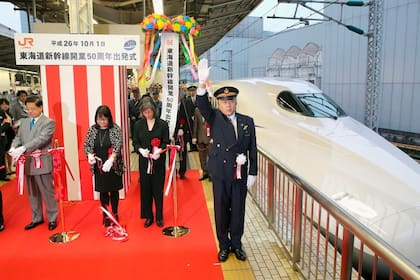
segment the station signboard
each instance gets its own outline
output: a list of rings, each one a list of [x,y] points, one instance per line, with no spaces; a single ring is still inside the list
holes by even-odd
[[[140,37],[137,35],[105,35],[83,34],[61,34],[27,33],[15,33],[14,39],[15,43],[15,47],[16,65],[107,65],[136,66],[140,65]]]

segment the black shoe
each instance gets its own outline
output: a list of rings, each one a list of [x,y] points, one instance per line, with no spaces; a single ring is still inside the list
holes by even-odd
[[[227,249],[221,249],[218,254],[218,258],[220,262],[224,262],[228,259],[229,255],[229,250]]]
[[[163,224],[163,220],[157,220],[156,223],[158,227],[163,227],[164,223]]]
[[[38,222],[32,222],[28,224],[24,227],[25,230],[29,230],[34,228],[41,224],[42,224],[45,222],[42,220]]]
[[[199,181],[205,180],[205,179],[209,178],[209,175],[207,174],[205,174],[199,178]]]
[[[49,221],[48,228],[50,231],[54,230],[57,226],[57,222],[55,221],[51,221],[50,223]]]
[[[5,228],[3,224],[1,224],[0,227],[0,232],[4,230]]]
[[[0,180],[3,181],[10,181],[10,178],[6,177],[1,177]]]
[[[186,178],[185,175],[186,174],[180,174],[180,179],[182,179],[182,180]]]
[[[103,223],[104,227],[108,227],[111,226],[111,221],[109,217],[104,217],[103,219]]]
[[[243,249],[239,248],[241,249],[232,249],[232,252],[234,252],[237,259],[243,261],[245,261],[247,257],[245,251],[244,253]]]
[[[152,225],[153,223],[153,219],[151,218],[147,218],[144,224],[145,229],[146,228]]]

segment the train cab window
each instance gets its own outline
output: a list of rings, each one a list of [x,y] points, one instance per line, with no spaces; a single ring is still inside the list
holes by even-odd
[[[15,81],[17,85],[20,85],[24,83],[24,78],[22,74],[18,73],[19,74],[15,74]]]
[[[339,117],[346,115],[344,111],[330,98],[326,95],[322,93],[310,93],[306,94],[295,94],[300,103],[302,103],[312,116],[317,117],[328,117],[336,119]]]
[[[284,109],[295,112],[302,112],[302,110],[298,104],[296,99],[294,98],[294,94],[288,91],[282,91],[284,92],[280,92],[277,97],[277,104]]]

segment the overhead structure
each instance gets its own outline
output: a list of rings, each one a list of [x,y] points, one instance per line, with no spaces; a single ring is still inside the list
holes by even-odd
[[[93,34],[93,9],[92,0],[73,0],[71,5],[68,7],[69,11],[69,21],[70,33],[83,34]]]
[[[195,39],[195,50],[198,56],[204,53],[218,42],[227,33],[248,15],[263,0],[243,0],[239,1],[211,0],[170,0],[172,1],[163,0],[163,8],[165,15],[171,18],[180,15],[186,15],[194,17],[201,27],[201,35]],[[151,0],[117,0],[111,1],[91,0],[92,4],[93,19],[97,22],[103,24],[139,24],[145,16],[154,12],[154,8]],[[73,0],[69,1],[53,0],[32,0],[33,5],[29,5],[27,0],[14,0],[8,2],[13,4],[18,8],[27,11],[31,16],[36,12],[36,18],[45,23],[65,23],[69,24],[69,15],[70,9],[73,9],[74,3],[79,3],[80,8],[79,11],[84,12],[84,7],[83,2],[89,2],[85,0]],[[3,50],[0,48],[0,68],[4,63],[13,64],[15,60],[14,55],[6,56],[2,54]],[[83,22],[86,16],[81,16],[79,27],[83,29],[87,28],[93,23]],[[86,7],[86,13],[91,8]],[[66,3],[71,3],[71,7]],[[86,33],[81,30],[80,33]]]
[[[382,61],[383,30],[383,7],[384,5],[383,0],[375,0],[369,2],[368,37],[367,62],[367,81],[365,107],[365,116],[364,121],[365,125],[374,130],[378,131],[379,120],[378,119],[379,102],[382,89],[381,85]]]

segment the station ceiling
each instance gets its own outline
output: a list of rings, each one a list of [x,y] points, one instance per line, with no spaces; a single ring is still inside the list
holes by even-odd
[[[201,27],[201,35],[194,40],[195,44],[195,49],[198,56],[205,52],[213,46],[228,32],[234,27],[256,7],[263,0],[240,0],[232,1],[210,0],[162,0],[164,4],[164,14],[170,18],[180,15],[186,15],[194,17]],[[127,0],[107,1],[93,0],[93,17],[98,23],[105,24],[137,24],[141,22],[144,17],[153,13],[153,9],[152,0]],[[35,9],[37,18],[47,23],[68,23],[68,9],[67,2],[72,2],[74,1],[51,0],[41,0],[35,1],[22,0],[20,1],[6,1],[13,4],[19,9],[27,11],[32,15]],[[15,66],[15,60],[13,36],[11,37],[0,32],[0,67],[5,67],[18,69],[35,70],[33,66]]]

